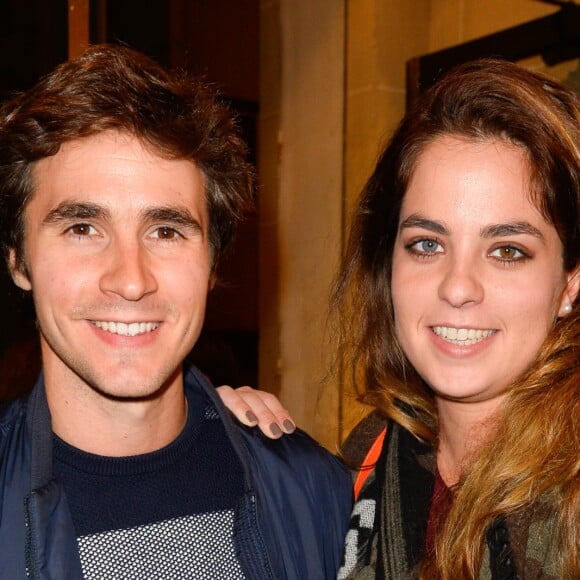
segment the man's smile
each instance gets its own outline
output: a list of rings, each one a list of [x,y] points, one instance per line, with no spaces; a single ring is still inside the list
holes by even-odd
[[[135,336],[148,333],[156,329],[160,326],[160,322],[134,322],[130,323],[110,321],[90,321],[97,327],[107,332],[123,336]]]

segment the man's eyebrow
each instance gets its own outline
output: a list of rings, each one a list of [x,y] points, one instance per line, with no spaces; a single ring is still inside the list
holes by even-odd
[[[47,214],[43,220],[43,224],[58,224],[59,222],[80,219],[110,219],[110,214],[109,210],[99,205],[85,202],[73,202],[67,201],[61,203]]]
[[[527,222],[507,222],[509,223],[492,224],[487,226],[480,231],[483,238],[488,238],[517,235],[527,234],[544,241],[544,236],[539,229]]]
[[[109,209],[98,204],[83,202],[73,202],[67,201],[60,204],[46,215],[43,221],[44,224],[57,224],[63,221],[95,219],[111,220],[111,213]],[[191,213],[188,209],[179,207],[165,206],[145,208],[141,213],[141,217],[144,221],[153,222],[163,222],[171,224],[180,225],[201,232],[203,229],[200,222]]]
[[[171,224],[179,225],[199,231],[203,231],[200,221],[195,218],[188,209],[180,207],[175,207],[169,206],[165,207],[153,207],[145,209],[142,213],[142,216],[145,221],[154,222],[163,222]]]
[[[406,228],[417,227],[425,229],[441,235],[446,235],[449,233],[446,227],[441,222],[425,218],[419,214],[412,214],[400,223],[399,232]]]

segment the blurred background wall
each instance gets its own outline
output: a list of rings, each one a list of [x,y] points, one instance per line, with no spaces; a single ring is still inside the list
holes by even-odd
[[[382,145],[404,113],[407,97],[407,63],[455,46],[454,57],[468,53],[467,43],[558,13],[575,2],[521,0],[245,0],[4,0],[0,5],[0,98],[5,98],[13,90],[27,87],[39,76],[90,41],[124,42],[168,64],[200,73],[220,88],[224,98],[238,113],[258,171],[259,181],[256,211],[249,215],[221,272],[222,283],[210,297],[206,329],[191,358],[218,383],[255,384],[280,396],[300,425],[332,450],[368,410],[355,402],[348,370],[341,368],[325,335],[327,294],[343,248],[351,207],[372,169]],[[5,276],[0,280],[2,329],[0,344],[0,400],[24,392],[34,380],[39,366],[30,306],[16,296]],[[578,83],[578,48],[576,44],[565,58],[550,63],[549,72],[568,82]],[[537,53],[518,59],[531,68],[547,69],[546,59]],[[514,36],[516,46],[535,42],[544,32]],[[492,36],[491,54],[501,56],[506,47]],[[558,26],[553,34],[558,38],[570,33]],[[338,373],[328,374],[332,361],[338,362]]]
[[[457,46],[460,59],[465,43],[560,12],[562,6],[531,0],[384,0],[317,0],[310,3],[290,0],[262,0],[261,5],[261,51],[259,161],[261,181],[260,204],[260,386],[277,392],[301,425],[332,449],[348,433],[349,429],[369,411],[355,402],[348,368],[329,378],[326,371],[333,359],[332,350],[324,341],[325,306],[332,276],[344,244],[351,208],[373,167],[382,146],[404,113],[406,102],[406,63],[417,57]],[[571,59],[548,70],[563,80],[578,83],[578,10],[574,23],[564,17],[556,27],[576,26],[570,30],[555,32],[555,36],[570,34],[576,38]],[[543,30],[518,36],[513,44],[493,40],[485,49],[497,56],[508,50],[518,54],[545,34]],[[540,54],[525,58],[522,63],[536,69],[548,69]]]

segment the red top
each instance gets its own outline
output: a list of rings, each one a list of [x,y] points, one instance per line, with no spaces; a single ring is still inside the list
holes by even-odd
[[[450,509],[452,501],[452,495],[451,490],[447,487],[440,474],[436,468],[434,488],[429,511],[426,538],[426,551],[429,552],[433,549],[435,540]]]

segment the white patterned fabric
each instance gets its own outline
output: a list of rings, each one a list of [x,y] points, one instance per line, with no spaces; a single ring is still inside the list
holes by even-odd
[[[242,580],[244,576],[235,555],[232,536],[233,528],[233,512],[228,510],[199,514],[132,528],[105,532],[77,538],[85,580],[219,580]]]

